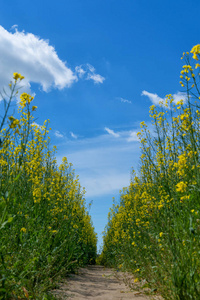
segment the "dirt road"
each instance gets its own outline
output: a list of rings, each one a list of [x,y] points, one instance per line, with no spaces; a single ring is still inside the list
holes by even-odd
[[[124,283],[122,279],[122,274],[114,272],[112,269],[108,269],[101,266],[89,266],[86,268],[80,269],[78,275],[71,275],[62,281],[59,286],[59,289],[53,291],[54,295],[58,296],[60,299],[81,300],[85,299],[102,300],[115,300],[119,299],[121,300],[126,299],[145,300],[154,299],[142,294],[138,292],[131,291]]]

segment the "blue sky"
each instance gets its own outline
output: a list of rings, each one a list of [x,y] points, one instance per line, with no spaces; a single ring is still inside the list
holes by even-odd
[[[50,119],[52,144],[58,146],[57,159],[59,163],[64,155],[73,164],[76,172],[79,176],[81,185],[86,187],[86,200],[88,204],[93,199],[91,211],[93,222],[101,244],[101,233],[106,225],[109,208],[112,204],[112,196],[119,200],[119,190],[129,185],[131,170],[133,166],[137,170],[140,153],[140,149],[136,134],[139,130],[141,121],[150,122],[148,115],[149,107],[152,103],[157,104],[159,99],[170,93],[174,94],[177,99],[184,95],[179,83],[179,78],[182,62],[180,58],[183,51],[190,51],[193,45],[200,43],[200,29],[197,13],[200,9],[200,0],[185,1],[135,0],[95,0],[25,1],[11,1],[1,2],[0,19],[0,87],[7,85],[11,78],[13,72],[20,72],[25,78],[23,90],[36,94],[33,104],[39,106],[36,115],[38,124],[42,124],[45,119]]]

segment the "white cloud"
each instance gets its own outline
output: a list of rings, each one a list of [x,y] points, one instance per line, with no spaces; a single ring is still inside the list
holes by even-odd
[[[55,136],[58,138],[63,138],[65,136],[63,134],[58,131],[55,131]]]
[[[11,30],[15,30],[16,31],[18,27],[18,25],[14,24],[16,25],[12,25]]]
[[[98,74],[88,74],[87,79],[87,80],[91,80],[90,79],[94,81],[94,83],[98,83],[96,84],[100,83],[104,83],[102,82],[106,79],[104,77]]]
[[[182,92],[177,92],[177,93],[172,95],[174,99],[175,104],[176,103],[181,100],[183,100],[183,102],[186,102],[187,98],[187,94]]]
[[[137,135],[137,132],[135,131],[130,131],[130,134],[128,138],[127,139],[128,142],[139,141],[139,139]]]
[[[86,64],[87,67],[91,73],[94,73],[95,72],[95,68],[90,64]]]
[[[71,137],[75,139],[79,138],[78,137],[77,135],[72,132],[70,132]]]
[[[107,132],[111,135],[117,138],[121,136],[119,134],[114,132],[113,130],[108,128],[109,127],[106,127],[104,128],[106,132]]]
[[[120,98],[116,98],[119,99],[121,102],[131,104],[133,103],[129,100],[125,99],[121,97],[118,97]]]
[[[80,66],[76,66],[75,69],[76,72],[80,78],[84,78],[83,77],[86,72],[87,71],[83,71],[85,70]]]
[[[50,45],[48,40],[45,40],[31,33],[27,33],[24,31],[18,31],[18,26],[16,24],[12,26],[10,31],[8,31],[1,26],[0,27],[0,90],[4,87],[6,87],[12,78],[14,72],[20,72],[25,78],[20,85],[24,88],[20,91],[31,93],[31,82],[37,83],[42,86],[42,89],[47,92],[51,88],[62,89],[66,87],[69,87],[80,78],[87,80],[92,80],[96,83],[102,83],[106,79],[102,76],[95,73],[95,69],[92,65],[88,64],[77,66],[75,68],[75,73],[58,56],[54,47]]]
[[[163,98],[159,97],[157,94],[148,92],[144,90],[141,95],[147,96],[154,105],[159,105],[160,103],[164,103],[165,99],[166,99],[165,97]],[[172,95],[174,100],[174,103],[176,103],[182,99],[185,102],[187,98],[187,94],[182,92],[178,92]]]
[[[6,30],[0,25],[0,58],[1,56],[0,65],[0,85],[6,85],[12,77],[13,72],[18,72],[25,76],[25,79],[22,84],[30,87],[30,82],[34,82],[41,85],[44,91],[46,91],[52,87],[60,89],[71,86],[72,83],[77,80],[77,77],[70,68],[68,68],[64,62],[59,59],[54,47],[50,46],[48,41],[42,39],[31,33],[19,32],[16,25],[14,25],[15,32],[13,33]]]
[[[147,96],[154,105],[158,105],[160,104],[158,103],[163,101],[163,98],[161,98],[156,94],[150,93],[144,90],[143,92],[142,90],[142,95],[143,95]]]
[[[93,80],[95,84],[96,83],[104,83],[102,82],[106,79],[104,77],[99,74],[96,74],[95,72],[95,68],[91,65],[87,63],[88,64],[81,65],[76,67],[75,70],[78,77],[82,79],[89,80]]]
[[[112,195],[117,192],[124,187],[128,186],[130,182],[130,171],[126,170],[128,171],[123,173],[114,171],[110,172],[106,172],[103,176],[99,174],[100,175],[94,176],[90,176],[81,178],[81,183],[84,187],[88,187],[86,191],[86,193],[87,197],[91,197],[103,195]]]

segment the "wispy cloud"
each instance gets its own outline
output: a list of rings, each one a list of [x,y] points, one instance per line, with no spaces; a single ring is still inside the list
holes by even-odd
[[[133,104],[131,103],[133,102],[127,99],[125,99],[121,97],[117,97],[117,99],[118,99],[123,103]]]
[[[87,63],[86,65],[88,69],[91,73],[95,73],[95,69],[92,65]]]
[[[63,138],[65,136],[63,134],[58,131],[55,131],[55,136],[58,138]]]
[[[18,27],[19,26],[15,24],[11,26],[11,30],[13,30],[17,31]]]
[[[103,174],[99,174],[95,176],[91,174],[91,175],[87,176],[86,175],[84,179],[81,178],[81,182],[83,186],[87,188],[86,193],[87,193],[87,197],[91,197],[103,195],[112,195],[117,192],[124,187],[128,186],[130,182],[130,170],[127,170],[127,172],[120,172],[114,171],[114,170],[110,172],[105,170],[104,176]]]
[[[87,77],[87,80],[92,80],[95,81],[93,82],[97,84],[100,83],[104,83],[102,82],[106,79],[104,77],[98,74],[94,74],[90,73],[92,74],[89,73]]]
[[[79,78],[83,78],[83,77],[86,72],[82,67],[83,66],[76,66],[75,69],[75,71],[79,77]]]
[[[147,96],[151,102],[155,105],[159,105],[159,104],[164,102],[166,98],[165,97],[163,98],[159,97],[156,93],[151,93],[144,90],[141,95]],[[174,103],[176,103],[182,99],[185,102],[187,98],[187,94],[182,92],[178,92],[172,95],[174,99]]]
[[[70,134],[73,139],[77,139],[79,137],[77,135],[72,132],[70,132]]]
[[[127,139],[128,142],[139,141],[139,139],[137,135],[137,131],[130,131],[129,135]]]
[[[177,92],[177,93],[172,95],[174,99],[175,104],[176,103],[181,100],[183,100],[183,102],[186,102],[187,98],[187,94],[182,92]]]
[[[132,166],[137,170],[138,166],[138,161],[140,154],[139,142],[135,138],[133,142],[128,142],[127,138],[131,137],[131,132],[137,132],[132,130],[130,131],[120,131],[120,137],[116,139],[112,134],[111,137],[107,134],[103,134],[96,137],[90,138],[65,140],[65,142],[59,145],[57,157],[58,163],[62,162],[62,157],[65,156],[69,159],[67,160],[72,163],[75,169],[77,174],[79,174],[81,185],[86,188],[86,196],[91,197],[103,195],[107,194],[112,195],[117,192],[123,187],[129,185]]]
[[[154,105],[159,105],[160,102],[164,100],[164,99],[160,97],[156,94],[148,92],[144,90],[141,95],[147,96]]]
[[[89,80],[93,80],[95,84],[104,83],[102,82],[106,79],[104,77],[99,74],[96,74],[95,69],[93,66],[87,63],[88,64],[79,65],[81,66],[76,66],[75,70],[78,77],[82,79]]]
[[[108,128],[109,127],[106,127],[104,128],[106,132],[113,136],[117,138],[121,136],[119,134],[114,132],[113,130]]]

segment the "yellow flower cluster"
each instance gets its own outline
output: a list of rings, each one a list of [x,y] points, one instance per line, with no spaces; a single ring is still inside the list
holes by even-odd
[[[45,121],[43,125],[39,126],[33,122],[34,118],[32,114],[38,107],[29,105],[34,97],[24,92],[20,97],[19,110],[19,119],[11,115],[8,119],[8,127],[3,128],[0,132],[0,137],[2,141],[0,149],[0,168],[1,210],[8,219],[4,224],[10,224],[1,228],[1,215],[0,222],[1,258],[5,253],[4,262],[4,269],[9,270],[14,274],[21,274],[26,268],[26,279],[22,286],[34,286],[35,278],[33,274],[37,274],[37,280],[43,282],[46,277],[50,278],[59,275],[59,270],[68,270],[95,260],[97,237],[90,217],[85,206],[84,189],[82,189],[78,179],[75,175],[71,165],[64,157],[59,167],[55,158],[56,147],[51,147],[47,128],[49,121]],[[19,277],[14,278],[12,274],[12,280],[6,283],[10,291],[15,290],[20,296],[18,285]],[[18,73],[14,73],[14,81],[22,80],[23,76]],[[11,298],[16,298],[12,293]],[[35,299],[35,294],[31,296]]]
[[[27,105],[25,104],[30,104],[31,102],[34,98],[35,97],[28,95],[30,94],[24,93],[23,92],[20,96],[20,104],[21,108],[23,108]],[[32,110],[34,111],[37,107],[33,106]]]
[[[23,77],[20,73],[15,73],[17,72],[13,73],[13,78],[16,82],[19,78],[20,81],[24,79],[24,75]]]
[[[199,101],[200,97],[199,74],[195,73],[200,65],[190,61],[190,55],[188,51],[184,56],[186,62],[181,72],[181,85],[186,87],[187,91],[184,98],[176,103],[171,94],[167,95],[165,99],[159,106],[151,105],[149,113],[153,125],[152,135],[144,122],[140,123],[141,129],[138,135],[141,146],[140,168],[137,175],[133,171],[131,183],[128,188],[122,190],[120,196],[120,202],[112,207],[109,214],[107,227],[104,233],[104,246],[101,259],[109,265],[116,266],[123,265],[123,269],[134,273],[139,267],[141,278],[147,278],[148,283],[156,279],[164,288],[167,282],[172,287],[167,298],[172,299],[179,298],[180,294],[176,295],[171,292],[177,289],[178,279],[181,283],[179,290],[183,289],[183,280],[186,288],[182,294],[187,296],[191,292],[190,299],[198,299],[200,292],[199,286],[195,283],[200,282],[200,273],[194,270],[200,270],[200,260],[196,251],[199,247],[200,227],[197,219],[200,209],[199,195],[200,187],[200,122]],[[191,51],[194,60],[198,60],[200,52],[200,45],[196,45]],[[190,285],[194,288],[192,292],[187,290]],[[187,274],[193,274],[194,278],[188,276]]]
[[[198,55],[200,52],[200,44],[197,45],[196,45],[191,49],[191,53],[193,53],[193,59],[198,60]]]
[[[15,128],[17,126],[21,127],[20,126],[20,121],[12,116],[11,116],[7,119],[9,119],[11,123],[10,124],[10,128]]]
[[[187,187],[187,184],[182,181],[180,182],[176,185],[176,191],[178,192],[182,192],[182,193],[186,191]]]

